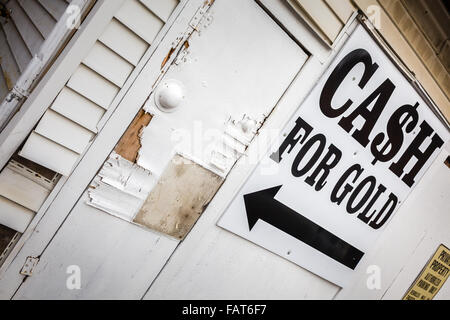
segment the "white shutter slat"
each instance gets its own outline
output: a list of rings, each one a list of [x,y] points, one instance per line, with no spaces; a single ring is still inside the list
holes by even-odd
[[[66,117],[95,133],[97,132],[97,124],[100,120],[105,112],[105,110],[89,100],[72,90],[66,87],[64,87],[52,104],[51,109]]]
[[[35,212],[39,210],[40,207],[47,197],[49,192],[46,188],[6,167],[2,171],[0,174],[0,195],[13,201]]]
[[[180,2],[177,0],[140,0],[141,4],[142,3],[150,10],[162,20],[166,23],[170,15],[178,4]]]
[[[69,175],[79,156],[79,154],[52,141],[40,135],[33,131],[20,152],[19,155],[65,176]]]
[[[69,80],[67,86],[90,100],[105,109],[107,109],[112,101],[119,91],[118,87],[87,67],[81,64]]]
[[[150,11],[141,3],[137,0],[128,0],[119,10],[115,17],[121,22],[129,28],[140,37],[150,44],[151,44],[153,40],[163,25],[163,21],[162,21],[154,14]]]
[[[40,121],[35,130],[35,132],[76,152],[81,154],[89,143],[94,134],[90,131],[50,109],[48,109]]]
[[[3,43],[5,45],[0,46],[0,55],[1,59],[0,61],[1,67],[3,72],[2,77],[4,77],[8,90],[11,90],[20,75],[20,70],[18,65],[11,51],[6,39],[4,31],[2,25],[0,28],[0,43]]]
[[[312,20],[324,35],[333,43],[343,26],[343,24],[334,13],[326,4],[323,0],[312,1],[308,0],[290,0],[296,2]]]
[[[109,24],[107,28],[104,33],[100,36],[99,40],[104,44],[129,62],[136,66],[137,64],[148,48],[148,44],[129,29],[114,18]]]
[[[122,87],[133,69],[133,65],[128,62],[113,51],[104,45],[100,42],[96,42],[90,51],[88,55],[83,61],[84,64],[93,70],[119,87]]]

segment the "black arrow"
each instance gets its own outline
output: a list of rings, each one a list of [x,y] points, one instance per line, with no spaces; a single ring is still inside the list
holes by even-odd
[[[312,247],[333,259],[350,268],[354,269],[364,254],[364,253],[305,217],[276,200],[274,198],[282,185],[275,187],[244,195],[244,199],[250,232],[259,219],[266,222]]]

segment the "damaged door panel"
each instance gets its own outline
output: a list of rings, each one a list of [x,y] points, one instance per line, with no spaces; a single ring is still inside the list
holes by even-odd
[[[134,220],[135,223],[141,224],[149,228],[169,235],[179,239],[183,239],[203,212],[223,182],[223,178],[194,162],[176,154],[163,173],[158,182],[151,192]]]
[[[98,39],[97,46],[104,46],[113,51],[122,59],[128,63],[136,67],[132,75],[133,81],[137,78],[145,64],[142,60],[143,56],[146,55],[146,59],[150,59],[152,54],[157,50],[157,45],[164,40],[164,34],[160,32],[166,21],[170,21],[171,26],[175,20],[175,16],[168,19],[180,1],[153,1],[144,5],[140,0],[127,0],[123,2],[125,6],[116,12],[110,21],[109,26],[105,18],[111,19],[112,11],[101,3],[98,7],[99,10],[89,23],[93,25],[103,25],[105,29]],[[86,129],[95,134],[99,132],[108,121],[109,117],[113,111],[120,103],[119,97],[114,97],[111,109],[109,105],[100,106],[92,100],[106,102],[111,97],[87,97],[73,89],[85,89],[88,93],[88,89],[82,85],[83,81],[89,85],[89,81],[98,76],[99,82],[109,83],[113,86],[116,86],[97,72],[105,72],[95,66],[91,65],[92,69],[84,64],[80,64],[77,69],[84,71],[84,76],[80,78],[80,73],[77,74],[78,79],[69,78],[69,82],[62,90],[53,104],[49,103],[51,110],[60,115],[71,120],[82,128]],[[40,213],[46,222],[39,221],[34,229],[29,234],[20,250],[15,251],[15,258],[8,259],[8,266],[3,265],[2,272],[5,271],[8,275],[0,279],[0,295],[4,297],[12,295],[22,283],[22,278],[18,276],[19,270],[23,264],[23,257],[36,255],[36,251],[40,253],[46,249],[47,243],[35,241],[35,239],[49,236],[48,241],[53,238],[54,232],[58,231],[60,226],[57,221],[63,222],[69,213],[67,212],[60,213],[61,209],[55,207],[55,199],[44,212]],[[20,153],[28,158],[46,166],[46,168],[56,169],[68,176],[61,185],[64,196],[71,192],[71,187],[65,188],[67,182],[76,185],[80,181],[71,176],[71,170],[75,163],[79,161],[81,156],[68,148],[45,137],[36,132],[32,132],[28,139],[25,143]],[[152,238],[152,240],[142,242],[154,242],[156,247],[166,248],[156,255],[162,254],[161,263],[166,261],[166,254],[170,254],[176,242],[172,240],[160,241],[158,237],[152,237],[151,233],[145,231],[147,238]],[[143,195],[144,189],[131,182],[133,178],[138,178],[137,174],[129,179],[125,186],[127,191],[137,194],[141,197],[143,202],[147,194]],[[152,21],[137,20],[135,15],[129,9],[134,7],[139,9],[140,18],[151,19]],[[59,199],[64,197],[59,194],[54,194],[56,201],[66,207],[67,199]],[[120,100],[131,85],[131,79],[127,79],[128,83],[124,85],[124,89],[120,94]],[[120,41],[111,42],[111,35],[115,33],[118,29],[121,29],[116,35],[121,37]],[[88,198],[83,198],[82,203],[86,210],[95,212],[99,210],[86,206],[84,202]],[[153,25],[155,28],[145,30],[146,34],[142,34],[142,25]],[[124,161],[117,161],[123,164],[127,162],[128,168],[134,168],[127,159],[121,159]],[[129,226],[136,230],[135,226],[128,224],[124,228],[131,232]],[[76,203],[76,199],[72,198],[70,208]],[[186,2],[177,9],[179,13],[186,4]],[[86,59],[85,64],[93,64],[92,60]],[[169,26],[164,26],[164,33],[170,30]],[[48,210],[57,212],[53,214],[46,215]],[[48,157],[49,154],[56,155],[56,161],[52,157]],[[113,181],[105,175],[104,181]],[[84,60],[79,53],[75,58]],[[131,107],[131,109],[137,111],[139,107]],[[86,223],[92,223],[91,219],[86,219]],[[170,248],[164,247],[163,243],[168,244]],[[123,226],[123,221],[119,222],[118,226]],[[146,173],[144,169],[137,172]],[[156,268],[159,265],[152,261]],[[153,280],[150,278],[143,284]],[[89,54],[89,48],[86,52],[87,57]],[[124,80],[118,78],[110,80]],[[73,153],[74,157],[67,157]],[[24,253],[29,250],[33,253]],[[83,186],[88,185],[87,180]],[[94,152],[94,158],[98,154]],[[64,218],[60,220],[56,216]],[[111,219],[110,215],[105,218]],[[144,284],[143,290],[147,289]],[[132,46],[139,43],[137,47]],[[128,104],[125,110],[129,109]],[[86,150],[83,150],[83,157]],[[115,2],[117,8],[118,1]],[[121,25],[117,29],[117,24]],[[179,25],[176,29],[181,29]],[[155,269],[156,274],[159,269]],[[138,277],[133,277],[139,281]],[[156,12],[152,13],[153,8]],[[52,229],[53,225],[57,228]],[[85,42],[81,41],[83,46]],[[108,173],[112,173],[110,169]],[[67,209],[70,210],[68,204]],[[58,153],[60,150],[62,154]]]

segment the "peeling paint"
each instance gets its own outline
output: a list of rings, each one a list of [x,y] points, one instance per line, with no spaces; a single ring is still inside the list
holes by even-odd
[[[115,148],[115,152],[120,155],[124,158],[132,162],[136,162],[136,159],[138,155],[138,152],[141,147],[141,138],[142,130],[150,123],[152,116],[141,109],[136,116],[120,140]]]
[[[171,47],[168,53],[164,59],[163,60],[161,64],[160,70],[161,68],[162,70],[164,66],[165,66],[167,62],[168,61],[175,50],[175,48]]]
[[[109,158],[104,164],[98,175],[93,180],[88,191],[89,200],[87,204],[113,215],[118,216],[126,220],[131,221],[134,217],[144,202],[155,183],[155,179],[151,172],[125,159],[113,151]]]
[[[182,156],[177,154],[172,159],[154,188],[149,195],[134,221],[151,229],[170,235],[179,239],[183,239],[203,212],[223,182],[223,178],[208,170],[194,162]]]
[[[226,125],[225,130],[222,136],[211,153],[211,158],[210,163],[217,168],[224,174],[227,174],[236,161],[241,157],[257,133],[258,129],[262,126],[262,122],[251,118],[245,114],[240,120],[234,120],[230,118]]]

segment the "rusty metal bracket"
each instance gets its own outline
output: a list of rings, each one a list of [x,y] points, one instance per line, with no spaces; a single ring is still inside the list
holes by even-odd
[[[38,263],[39,262],[39,258],[38,257],[34,257],[28,256],[20,272],[21,275],[27,276],[31,276],[33,271],[35,267]]]

